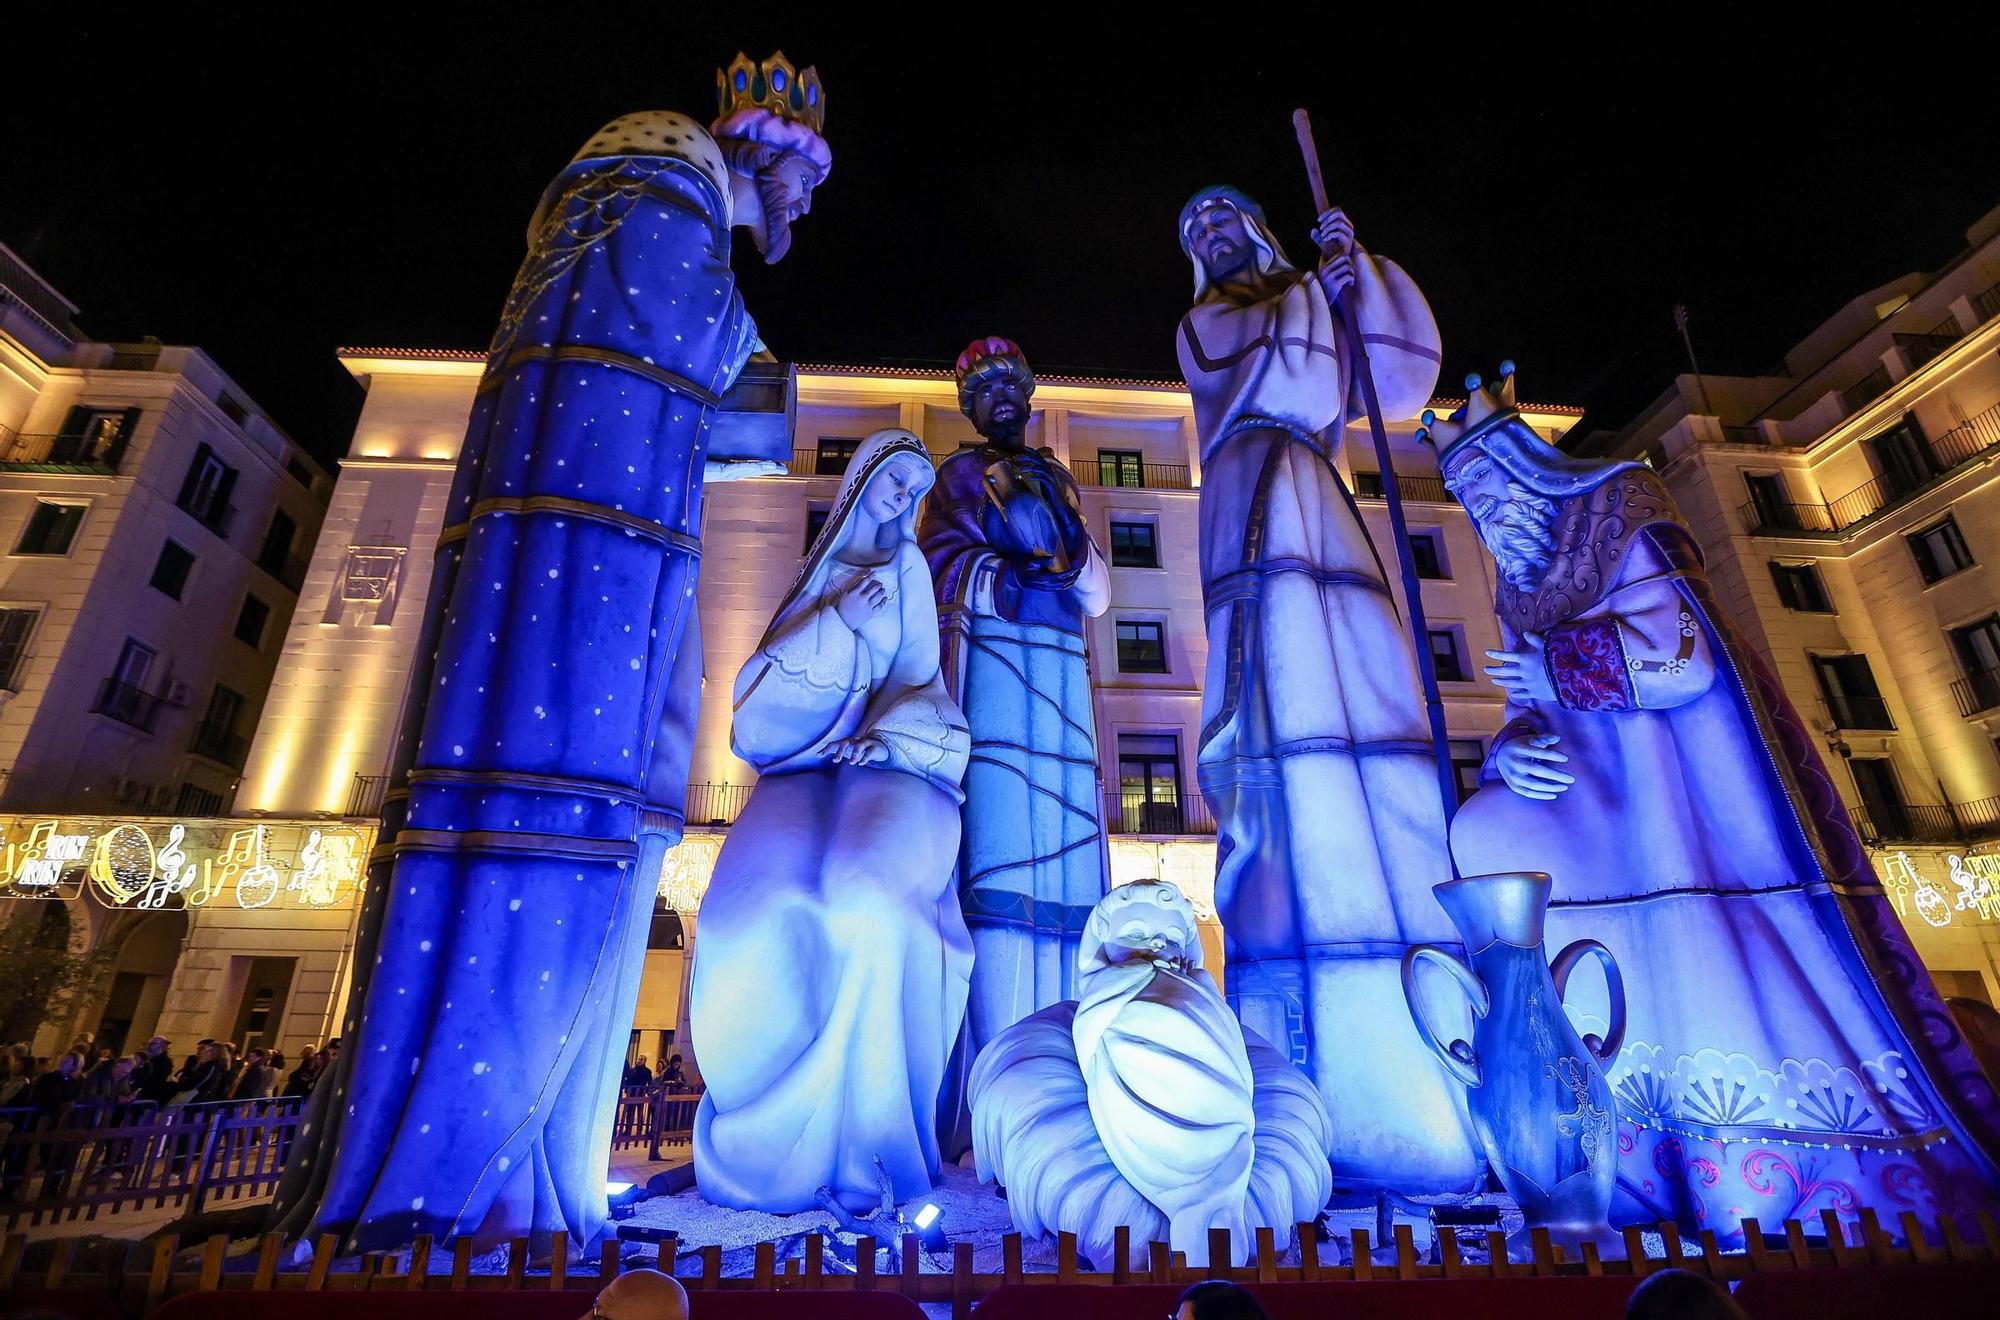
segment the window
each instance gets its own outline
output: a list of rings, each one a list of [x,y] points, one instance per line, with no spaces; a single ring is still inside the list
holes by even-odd
[[[11,608],[0,608],[0,690],[17,691],[18,673],[39,615],[39,609],[15,607]]]
[[[154,649],[134,639],[127,639],[111,674],[102,685],[95,709],[115,719],[142,729],[150,729],[159,704],[158,699],[145,690],[145,683],[157,654]]]
[[[176,504],[219,535],[226,527],[230,509],[229,498],[238,475],[236,470],[221,460],[208,444],[199,445],[176,500]]]
[[[1913,415],[1906,414],[1901,423],[1867,441],[1867,447],[1875,461],[1886,497],[1890,500],[1899,499],[1928,483],[1938,473],[1935,458]]]
[[[313,483],[313,473],[299,457],[293,455],[287,457],[286,466],[287,474],[301,486],[310,489]]]
[[[1787,609],[1799,612],[1829,613],[1832,609],[1816,566],[1812,564],[1786,564],[1771,560],[1769,567],[1780,601]]]
[[[297,529],[297,523],[283,510],[277,510],[274,515],[256,559],[257,565],[274,576],[283,577],[292,549]]]
[[[1120,488],[1144,488],[1143,455],[1141,451],[1114,450],[1100,450],[1097,456],[1099,485]]]
[[[1781,476],[1774,473],[1754,474],[1745,472],[1744,477],[1750,494],[1754,527],[1759,528],[1799,530],[1799,524]]]
[[[813,545],[818,538],[830,514],[830,508],[825,506],[815,507],[809,506],[806,512],[804,542],[801,549],[801,556],[809,553]]]
[[[1949,515],[1941,521],[1906,538],[1924,582],[1930,584],[1943,580],[1973,565],[1974,561],[1954,518]]]
[[[175,599],[180,600],[196,557],[184,547],[169,539],[162,545],[149,585]]]
[[[1354,495],[1363,498],[1385,498],[1385,487],[1382,475],[1379,471],[1354,471]]]
[[[235,637],[254,649],[260,648],[270,611],[268,605],[253,594],[246,594],[234,630]]]
[[[1118,765],[1120,802],[1119,833],[1176,834],[1184,831],[1179,774],[1179,739],[1173,734],[1120,734],[1118,741]]]
[[[115,471],[136,428],[141,410],[137,407],[120,409],[80,405],[70,409],[50,450],[49,462],[53,464],[99,467]]]
[[[1149,522],[1125,522],[1113,521],[1110,525],[1111,564],[1120,567],[1159,567],[1156,539],[1156,525]]]
[[[1963,689],[1965,699],[1961,704],[1966,715],[2000,706],[2000,615],[1990,615],[1981,621],[1949,630],[1954,651],[1965,674]]]
[[[1894,729],[1893,725],[1872,675],[1867,659],[1864,655],[1815,656],[1810,658],[1824,699],[1836,727],[1843,729]]]
[[[1118,667],[1123,672],[1167,672],[1167,665],[1164,644],[1164,624],[1160,622],[1128,621],[1121,620],[1116,623]]]
[[[1429,647],[1436,677],[1441,682],[1469,682],[1458,628],[1428,630]]]
[[[1441,532],[1434,530],[1409,532],[1409,544],[1419,579],[1448,580],[1450,576],[1444,557]]]
[[[839,476],[844,474],[849,461],[861,443],[860,437],[823,436],[818,439],[814,473],[823,476]]]
[[[1862,804],[1865,821],[1874,828],[1868,832],[1879,838],[1908,838],[1911,833],[1911,819],[1892,766],[1888,759],[1853,757],[1848,761]]]
[[[67,555],[85,511],[85,505],[38,501],[14,553],[24,555]]]
[[[239,400],[226,392],[219,395],[217,400],[218,406],[225,416],[240,426],[247,422],[249,415],[247,407]]]
[[[218,683],[213,690],[201,723],[217,729],[233,731],[244,705],[244,695]]]
[[[1477,790],[1485,755],[1482,742],[1477,739],[1450,739],[1449,746],[1452,767],[1458,793],[1458,801],[1462,804]]]

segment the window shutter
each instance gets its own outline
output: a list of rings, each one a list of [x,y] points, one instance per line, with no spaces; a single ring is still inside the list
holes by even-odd
[[[67,412],[58,432],[60,437],[77,437],[83,434],[93,410],[84,405],[74,405]]]
[[[176,503],[184,508],[189,506],[207,459],[213,451],[207,443],[200,443],[176,499]]]
[[[215,498],[210,510],[209,521],[217,529],[219,534],[226,529],[230,499],[239,474],[234,467],[224,466],[222,476],[217,486]]]
[[[105,465],[115,471],[119,468],[123,456],[137,428],[142,410],[138,407],[128,407],[123,413],[117,437],[103,459]]]

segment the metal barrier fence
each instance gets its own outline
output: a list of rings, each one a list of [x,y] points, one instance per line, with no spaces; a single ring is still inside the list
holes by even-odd
[[[150,1102],[74,1105],[52,1113],[15,1109],[0,1111],[0,1212],[10,1230],[25,1217],[30,1225],[99,1216],[128,1208],[182,1206],[197,1214],[211,1201],[262,1195],[274,1190],[302,1117],[303,1101],[297,1097],[182,1105],[159,1109]]]

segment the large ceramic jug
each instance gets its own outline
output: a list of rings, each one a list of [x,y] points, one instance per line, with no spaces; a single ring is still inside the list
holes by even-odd
[[[1616,1055],[1624,1032],[1625,1006],[1621,974],[1607,948],[1593,939],[1570,944],[1549,964],[1542,950],[1551,877],[1543,873],[1517,872],[1464,877],[1436,885],[1433,892],[1464,939],[1465,962],[1436,945],[1414,946],[1406,952],[1401,966],[1405,994],[1421,1038],[1466,1087],[1469,1116],[1493,1166],[1530,1226],[1545,1226],[1558,1238],[1575,1241],[1608,1237],[1607,1216],[1617,1177],[1613,1101],[1601,1064]],[[1562,997],[1569,974],[1586,954],[1601,959],[1610,995],[1609,1038],[1579,1037],[1563,1010]],[[1417,968],[1428,961],[1450,973],[1472,1003],[1473,1039],[1443,1042],[1431,1022],[1418,986]]]

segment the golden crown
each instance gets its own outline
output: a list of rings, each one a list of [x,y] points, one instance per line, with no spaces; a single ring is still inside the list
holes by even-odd
[[[727,68],[717,72],[718,112],[719,118],[747,108],[762,108],[807,127],[817,134],[823,132],[824,96],[815,67],[797,70],[781,51],[776,51],[759,65],[740,51]]]
[[[1515,364],[1504,360],[1499,367],[1498,378],[1493,386],[1486,385],[1478,374],[1467,375],[1464,382],[1468,393],[1468,401],[1446,418],[1441,419],[1431,410],[1425,409],[1416,437],[1435,446],[1441,463],[1453,450],[1519,416],[1515,388]]]

